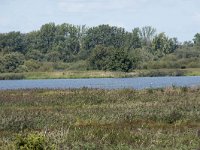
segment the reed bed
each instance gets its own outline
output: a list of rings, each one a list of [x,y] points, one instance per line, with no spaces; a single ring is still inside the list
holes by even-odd
[[[28,137],[28,140],[40,140],[40,144],[43,144],[43,149],[54,149],[113,149],[160,150],[162,149],[167,150],[183,150],[196,149],[200,148],[200,138],[198,134],[200,127],[200,89],[182,87],[182,88],[149,89],[143,90],[133,90],[129,89],[115,90],[90,89],[86,88],[80,89],[56,90],[39,89],[29,90],[14,90],[0,91],[0,149],[4,150],[9,149],[21,149],[18,146],[24,142],[22,138]],[[34,138],[39,136],[41,138]],[[29,138],[30,134],[32,138]]]

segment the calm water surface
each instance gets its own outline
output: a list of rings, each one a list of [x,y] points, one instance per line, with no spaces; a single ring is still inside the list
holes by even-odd
[[[200,76],[196,76],[194,77],[148,77],[128,78],[102,78],[82,79],[57,79],[37,80],[1,80],[0,83],[0,90],[13,89],[26,89],[43,88],[58,89],[79,88],[85,87],[92,88],[112,89],[131,88],[137,89],[154,88],[173,86],[186,86],[191,87],[196,86],[200,86]]]

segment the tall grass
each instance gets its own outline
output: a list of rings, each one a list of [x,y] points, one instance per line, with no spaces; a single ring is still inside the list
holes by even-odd
[[[0,74],[0,80],[15,80],[24,79],[25,77],[23,73],[2,73],[4,74]]]
[[[186,69],[153,69],[135,70],[131,72],[126,73],[122,72],[101,71],[91,70],[93,71],[70,70],[63,71],[65,70],[60,71],[44,72],[34,72],[14,73],[1,73],[0,76],[0,80],[4,80],[21,79],[58,79],[77,78],[120,78],[133,77],[137,77],[139,76],[144,77],[149,76],[147,77],[166,76],[200,76],[200,70],[195,68],[188,68]]]
[[[90,89],[84,88],[82,89],[56,90],[16,90],[0,91],[0,149],[12,149],[16,148],[16,139],[17,135],[26,135],[31,133],[41,135],[45,138],[50,145],[54,145],[55,149],[143,149],[150,149],[154,150],[167,149],[195,149],[200,148],[200,139],[197,135],[200,125],[200,89],[173,88],[145,90],[138,91],[129,89],[117,90],[110,90]]]

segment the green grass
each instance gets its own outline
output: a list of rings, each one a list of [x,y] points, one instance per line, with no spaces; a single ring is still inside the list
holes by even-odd
[[[11,79],[63,79],[74,78],[72,79],[81,78],[119,78],[132,77],[136,76],[136,73],[134,72],[126,73],[122,72],[118,72],[102,71],[56,71],[52,72],[34,72],[16,73],[1,73],[0,76],[0,80]],[[20,76],[21,78],[17,77]]]
[[[56,149],[113,149],[160,150],[164,149],[167,150],[183,150],[196,149],[200,148],[200,137],[197,136],[197,131],[200,130],[200,89],[191,89],[185,87],[181,88],[151,89],[137,91],[128,89],[119,90],[81,89],[57,90],[16,90],[0,91],[0,149],[14,149],[16,144],[16,138],[18,135],[35,134],[42,135],[50,145],[54,145]]]
[[[188,69],[148,69],[146,70],[137,70],[138,74],[138,76],[149,77],[165,76],[186,76],[187,73],[191,71]]]
[[[200,76],[200,68],[192,68],[188,69],[188,70],[186,74],[186,76]]]
[[[200,68],[189,68],[185,69],[158,69],[136,70],[127,73],[123,72],[101,71],[97,71],[93,70],[89,71],[76,71],[72,70],[62,71],[42,72],[34,72],[14,73],[0,73],[0,80],[6,80],[11,79],[9,80],[16,79],[63,79],[74,78],[72,79],[81,78],[117,78],[136,77],[140,76],[144,77],[149,76],[147,77],[164,76],[200,76]]]

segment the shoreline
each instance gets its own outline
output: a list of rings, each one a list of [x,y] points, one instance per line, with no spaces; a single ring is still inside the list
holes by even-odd
[[[42,72],[32,72],[14,73],[0,73],[0,80],[23,80],[36,79],[34,80],[41,79],[78,79],[97,78],[124,78],[143,77],[154,77],[173,76],[200,76],[200,68],[190,68],[186,69],[159,69],[139,70],[135,70],[131,72],[123,72],[99,71],[94,70],[90,71],[80,71],[76,70],[68,71],[62,71]]]

